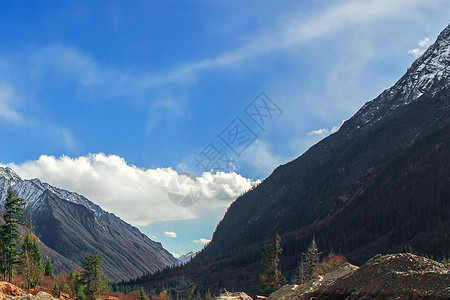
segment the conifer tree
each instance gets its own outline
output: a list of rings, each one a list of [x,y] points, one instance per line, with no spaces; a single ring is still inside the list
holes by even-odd
[[[23,212],[24,202],[22,199],[15,197],[14,193],[10,187],[8,190],[8,195],[5,202],[5,207],[3,219],[5,223],[1,225],[0,232],[1,246],[0,267],[3,274],[3,280],[11,281],[16,266],[20,261],[18,258],[18,252],[17,248],[20,237],[18,226],[21,225],[25,226],[25,221]]]
[[[45,265],[44,274],[47,276],[51,277],[53,279],[55,278],[54,271],[51,263],[51,259],[49,258],[48,258]]]
[[[298,264],[298,268],[294,274],[292,278],[292,283],[297,284],[301,284],[307,281],[309,278],[308,274],[306,272],[306,263],[302,253],[302,256],[301,260]]]
[[[61,292],[57,284],[55,282],[53,289],[51,293],[54,297],[59,298],[60,298]]]
[[[304,253],[305,260],[307,268],[307,272],[306,273],[311,275],[314,268],[319,262],[320,260],[320,255],[314,236],[309,246],[306,253]]]
[[[39,246],[37,239],[32,233],[30,228],[27,232],[22,244],[20,256],[21,260],[20,265],[20,272],[24,278],[26,286],[28,291],[33,287],[37,285],[42,278],[44,270],[42,264],[42,253]]]
[[[95,300],[101,293],[106,292],[107,288],[107,281],[106,276],[103,272],[102,261],[101,255],[97,253],[93,255],[88,254],[85,259],[83,265],[82,278],[85,284],[85,295],[88,300]]]
[[[259,280],[262,286],[264,286],[264,293],[269,295],[280,288],[286,281],[280,270],[278,268],[279,260],[278,256],[282,251],[281,244],[280,246],[281,237],[276,233],[273,239],[273,242],[269,245],[267,249],[262,255],[262,256],[259,274]]]
[[[148,300],[149,298],[143,287],[140,287],[138,291],[139,293],[139,300]]]
[[[298,270],[297,274],[293,278],[294,283],[301,284],[311,279],[312,274],[314,269],[320,261],[320,254],[314,236],[307,250],[307,251],[302,253],[302,258]]]
[[[208,290],[205,295],[204,298],[206,300],[211,300],[215,299],[209,290]]]
[[[84,284],[85,284],[82,277],[82,273],[81,269],[77,268],[77,269],[70,273],[67,281],[68,283],[68,289],[70,297],[73,298],[81,299],[82,300],[86,298],[85,296],[84,289]]]

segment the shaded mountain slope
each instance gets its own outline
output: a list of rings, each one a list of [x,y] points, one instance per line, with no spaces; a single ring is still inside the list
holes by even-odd
[[[364,105],[353,117],[342,125],[339,131],[319,142],[297,159],[278,168],[259,186],[240,197],[231,205],[224,218],[217,227],[211,242],[205,249],[183,268],[145,277],[135,282],[150,287],[158,286],[159,282],[175,278],[181,274],[197,284],[201,288],[217,291],[222,287],[232,290],[258,291],[257,275],[261,253],[276,232],[280,233],[284,250],[281,259],[281,266],[288,278],[300,259],[301,252],[305,251],[311,238],[315,236],[320,249],[326,252],[333,250],[341,252],[354,264],[361,264],[377,253],[390,253],[397,252],[406,245],[410,245],[419,252],[440,257],[450,255],[450,32],[450,25],[439,36],[436,42],[415,62],[395,85]]]
[[[23,198],[26,202],[26,213],[32,212],[34,231],[43,243],[52,250],[44,254],[52,258],[55,271],[70,271],[75,266],[80,265],[87,254],[97,252],[102,255],[105,272],[113,281],[125,280],[146,273],[151,273],[163,268],[177,263],[176,259],[158,243],[151,240],[136,228],[126,223],[114,215],[105,211],[81,195],[53,187],[36,179],[30,180],[23,180],[10,169],[6,168],[0,168],[0,205],[4,204],[7,189],[11,184],[17,196]]]

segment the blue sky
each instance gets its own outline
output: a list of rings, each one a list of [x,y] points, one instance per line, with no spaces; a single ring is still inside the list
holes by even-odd
[[[0,8],[0,152],[0,164],[12,166],[23,178],[38,177],[54,185],[79,192],[142,230],[174,253],[180,254],[201,248],[210,236],[232,200],[269,175],[274,168],[299,156],[311,145],[335,130],[364,104],[392,85],[449,22],[450,3],[446,1],[391,0],[367,1],[319,1],[0,1]],[[195,205],[188,207],[175,206],[167,196],[168,184],[181,173],[192,173],[201,184],[203,196]],[[237,117],[250,129],[255,139],[238,156],[218,137]],[[282,112],[274,114],[262,131],[243,110],[263,91]],[[233,160],[224,173],[200,167],[196,160],[211,143]]]

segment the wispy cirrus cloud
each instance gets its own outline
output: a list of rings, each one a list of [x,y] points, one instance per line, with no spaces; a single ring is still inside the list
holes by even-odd
[[[245,165],[246,169],[250,170],[254,173],[262,177],[266,177],[268,175],[277,167],[281,164],[287,161],[288,159],[279,155],[275,154],[271,149],[270,144],[262,140],[257,140],[249,146],[242,154],[240,158],[237,162],[237,164]]]
[[[16,125],[22,125],[24,121],[23,116],[19,113],[17,108],[17,104],[21,102],[20,98],[16,94],[14,90],[10,85],[0,81],[0,118],[6,121]]]
[[[246,60],[254,59],[272,52],[281,50],[304,44],[314,39],[326,37],[355,26],[371,24],[392,16],[399,18],[413,18],[419,14],[423,8],[441,4],[442,0],[433,0],[425,2],[418,0],[372,0],[370,1],[349,1],[328,6],[323,10],[316,13],[306,20],[302,15],[302,11],[286,12],[283,18],[269,30],[256,33],[248,38],[249,42],[234,49],[225,50],[217,55],[194,61],[181,63],[177,67],[152,73],[133,74],[126,71],[106,67],[96,62],[93,57],[76,49],[58,44],[46,47],[33,54],[33,60],[37,62],[37,66],[43,67],[51,65],[68,74],[72,74],[78,78],[79,82],[86,86],[101,85],[107,85],[112,91],[128,93],[132,91],[139,92],[171,81],[184,81],[191,78],[192,74],[208,69],[229,67]]]
[[[314,39],[326,37],[355,26],[367,25],[394,16],[398,18],[413,18],[422,12],[422,8],[437,5],[444,1],[438,0],[424,2],[419,0],[410,1],[406,0],[372,0],[370,1],[350,1],[333,5],[305,20],[299,12],[287,12],[281,23],[274,25],[275,29],[258,33],[251,37],[249,42],[236,49],[225,51],[214,57],[205,58],[201,60],[185,63],[174,69],[157,76],[149,75],[140,81],[139,85],[144,86],[163,83],[168,81],[183,80],[190,77],[193,73],[208,69],[229,67],[246,60],[253,59],[277,51],[304,44]]]
[[[26,100],[19,96],[13,87],[9,84],[4,82],[0,82],[0,122],[3,121],[16,126],[33,129],[36,129],[41,132],[42,138],[48,140],[62,144],[69,151],[70,151],[76,148],[77,144],[76,140],[70,130],[62,126],[55,126],[55,124],[47,124],[43,121],[38,119],[34,116],[24,116],[21,112],[21,107],[26,104]]]
[[[148,102],[148,121],[146,125],[146,132],[150,131],[161,122],[165,120],[178,118],[179,114],[174,113],[173,107],[182,107],[185,113],[189,110],[188,102],[190,98],[177,95],[160,95],[154,90],[160,90],[162,86],[174,82],[189,85],[195,83],[199,73],[206,70],[221,68],[240,67],[247,61],[254,61],[273,52],[288,50],[294,47],[302,46],[316,39],[328,37],[355,27],[369,25],[395,15],[395,19],[408,18],[413,18],[419,14],[424,7],[431,7],[444,1],[398,0],[394,1],[386,0],[370,1],[348,1],[330,5],[321,10],[314,13],[306,19],[302,11],[288,11],[274,21],[274,25],[267,29],[254,33],[246,38],[247,42],[233,49],[222,49],[217,55],[203,58],[195,61],[185,61],[172,68],[138,73],[101,64],[93,55],[81,51],[75,47],[70,47],[60,44],[55,44],[34,50],[28,54],[27,65],[20,67],[36,79],[48,72],[52,72],[55,78],[62,76],[68,77],[82,89],[84,94],[92,93],[90,99],[103,100],[119,97],[124,101],[140,101]],[[11,122],[20,123],[24,117],[10,105],[6,105],[7,101],[2,99],[0,103],[3,109],[1,116]],[[421,48],[411,50],[412,55],[418,55]]]

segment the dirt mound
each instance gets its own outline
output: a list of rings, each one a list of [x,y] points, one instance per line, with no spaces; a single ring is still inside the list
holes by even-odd
[[[405,253],[374,257],[348,277],[337,280],[333,285],[322,292],[321,295],[337,295],[346,296],[353,298],[363,296],[367,298],[373,298],[377,297],[403,299],[401,298],[419,297],[423,298],[432,297],[441,297],[444,299],[450,298],[450,273],[449,268],[442,264],[427,258]]]
[[[19,296],[23,296],[27,295],[27,293],[21,289],[14,285],[7,282],[0,282],[0,299],[6,299],[8,295],[9,296],[13,296],[15,297]]]
[[[318,276],[314,279],[301,285],[286,285],[269,296],[269,300],[276,300],[281,299],[288,300],[311,299],[424,299],[450,299],[450,271],[449,267],[430,259],[410,254],[403,253],[374,257],[359,268],[347,263],[333,271],[323,275]]]
[[[337,279],[346,277],[353,273],[358,267],[348,263],[345,263],[334,270],[330,272],[323,275],[318,276],[313,280],[311,280],[301,285],[286,285],[277,291],[270,295],[269,300],[275,300],[282,299],[286,300],[297,299],[302,299],[302,297],[318,291],[323,290],[331,286],[335,283]]]

